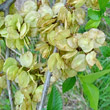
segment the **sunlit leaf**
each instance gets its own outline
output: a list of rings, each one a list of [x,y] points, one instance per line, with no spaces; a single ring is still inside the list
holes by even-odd
[[[99,96],[99,89],[95,86],[93,84],[89,84],[83,83],[83,86],[84,94],[87,95],[88,98],[90,103],[91,108],[95,109],[93,110],[98,110],[98,106]]]
[[[23,100],[24,100],[24,96],[21,92],[20,90],[16,92],[15,95],[15,104],[18,105],[22,104]]]
[[[3,71],[6,72],[9,67],[13,65],[17,65],[17,61],[13,58],[10,58],[6,59],[6,60],[3,66]]]
[[[30,78],[27,72],[23,71],[22,71],[18,77],[18,83],[21,88],[23,87],[23,88],[27,87],[30,81]]]
[[[25,53],[20,56],[20,62],[22,66],[26,67],[30,67],[32,65],[33,61],[33,54],[29,51]]]
[[[100,20],[101,17],[100,12],[101,11],[96,10],[91,9],[93,8],[89,8],[88,11],[88,15],[91,19],[96,20]]]
[[[92,19],[88,21],[85,28],[87,30],[93,28],[97,28],[99,26],[100,22],[100,20],[92,20]]]
[[[110,73],[110,69],[105,70],[94,73],[92,73],[88,75],[82,76],[84,75],[79,75],[81,81],[86,82],[84,83],[89,83],[90,84],[97,80],[99,78],[105,75]]]

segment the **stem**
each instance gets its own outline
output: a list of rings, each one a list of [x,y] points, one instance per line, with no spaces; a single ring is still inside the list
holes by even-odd
[[[1,71],[0,74],[3,74],[3,71]]]
[[[40,105],[38,110],[42,110],[43,107],[44,109],[44,105],[47,94],[50,83],[50,79],[52,75],[52,73],[48,71],[46,79],[44,86],[44,87],[41,100]],[[54,4],[55,2],[55,0],[53,0],[53,3],[50,2],[50,0],[48,0],[50,4],[51,9]],[[57,48],[55,46],[53,53],[56,53],[57,52]],[[66,0],[63,0],[63,3],[66,4]]]
[[[3,55],[1,53],[0,56],[5,62],[5,59]]]
[[[50,80],[52,73],[48,71],[46,79],[44,86],[44,87],[41,100],[40,105],[38,110],[42,110],[43,107],[44,109],[44,105],[47,94],[50,83]],[[50,0],[49,1],[51,9],[54,4],[55,2],[55,0],[54,0],[52,5],[50,2]],[[55,46],[53,53],[56,53],[57,52],[57,48]],[[63,0],[63,3],[66,4],[66,0]]]
[[[13,49],[10,50],[12,51],[16,54],[20,56],[22,56],[20,55],[22,54],[17,51]]]
[[[7,16],[9,13],[9,9],[11,5],[16,1],[14,0],[7,0],[2,4],[0,4],[0,11],[3,11],[5,16]],[[6,75],[7,85],[8,93],[11,106],[11,110],[14,110],[14,105],[12,96],[11,83],[7,78],[7,77]],[[10,48],[6,47],[6,60],[9,56],[9,49]]]
[[[14,81],[13,83],[12,81],[13,86],[14,85],[17,90],[19,90],[19,88]]]
[[[14,0],[7,0],[2,4],[0,4],[0,11],[3,11],[5,14],[5,16],[9,14],[9,7],[16,1]]]
[[[47,73],[46,80],[44,84],[44,88],[42,94],[42,96],[39,108],[38,110],[43,110],[41,109],[45,106],[44,105],[46,98],[48,90],[50,83],[50,79],[52,75],[52,74],[49,70]],[[55,46],[53,53],[56,53],[57,52],[57,48]]]
[[[44,86],[44,87],[42,95],[41,102],[39,108],[39,110],[43,110],[42,109],[44,106],[44,102],[45,104],[46,97],[50,83],[50,80],[52,73],[48,71],[46,79]]]
[[[12,96],[11,83],[7,78],[7,75],[6,77],[7,83],[7,87],[9,98],[11,106],[11,110],[14,110],[14,105]],[[9,48],[6,48],[6,60],[9,56]]]
[[[9,98],[11,106],[11,110],[14,110],[14,105],[12,96],[11,83],[7,78],[7,86]]]

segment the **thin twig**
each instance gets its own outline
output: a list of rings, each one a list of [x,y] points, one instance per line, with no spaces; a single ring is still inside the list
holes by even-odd
[[[1,53],[0,56],[5,62],[5,59],[3,55]]]
[[[39,106],[39,110],[43,110],[41,109],[45,106],[44,105],[46,98],[48,90],[50,83],[50,79],[52,75],[53,74],[49,71],[48,70],[46,80],[44,84],[44,89],[43,89],[41,101]],[[56,53],[57,52],[57,48],[55,46],[53,53]]]
[[[48,90],[50,84],[50,79],[52,74],[50,71],[47,72],[46,80],[44,84],[44,88],[43,89],[41,100],[38,110],[42,110],[43,107],[44,107],[44,103],[45,103],[46,98]],[[51,3],[50,0],[48,0],[50,4],[50,7],[52,7],[52,5],[55,5]],[[55,53],[57,51],[56,46],[53,52]],[[54,1],[53,3],[55,3]],[[54,0],[55,1],[55,0]],[[37,109],[37,108],[36,109]]]
[[[42,110],[42,109],[44,106],[45,101],[48,90],[50,83],[50,79],[52,75],[52,73],[48,71],[46,79],[44,86],[44,87],[41,100],[40,105],[38,110]],[[57,52],[57,48],[55,46],[53,53],[56,53]],[[55,4],[51,4],[50,1],[51,0],[49,0],[50,6],[51,7]],[[63,0],[63,3],[66,4],[66,0]],[[56,1],[52,2],[55,3],[55,2]]]
[[[50,79],[52,75],[52,73],[48,71],[46,79],[44,86],[44,87],[41,100],[40,105],[38,110],[42,110],[42,109],[44,106],[45,101],[48,90],[50,83]],[[55,0],[54,0],[52,5],[50,2],[50,0],[49,1],[51,9],[54,4],[55,2]],[[57,48],[55,46],[53,53],[56,53],[57,52]],[[66,0],[63,0],[64,6],[66,4]]]
[[[7,77],[6,75],[7,82],[7,86],[9,98],[11,106],[11,110],[14,110],[14,105],[12,96],[11,83],[7,78]],[[6,48],[6,60],[9,56],[9,50],[10,49]]]
[[[12,83],[15,87],[18,91],[19,89],[19,88],[15,82],[12,82]]]
[[[21,55],[22,54],[17,51],[13,49],[10,50],[12,51],[18,55],[21,56]]]
[[[11,110],[14,110],[14,105],[12,96],[11,83],[7,78],[7,86],[9,98],[11,106]]]
[[[50,83],[50,80],[52,73],[48,71],[46,79],[44,86],[44,87],[42,95],[41,102],[39,108],[39,110],[43,110],[42,109],[44,106],[44,102],[45,104],[46,97]]]
[[[1,71],[0,74],[3,74],[3,71]]]
[[[9,14],[9,7],[16,1],[14,0],[7,0],[2,4],[0,6],[0,11],[3,11],[5,14],[5,16]]]
[[[51,9],[54,4],[50,1],[52,0],[48,0],[50,7],[51,7]]]
[[[14,0],[7,0],[2,4],[0,4],[0,11],[3,11],[5,16],[7,16],[9,13],[9,9],[11,5],[16,1]],[[9,98],[11,106],[11,110],[14,110],[14,105],[12,97],[11,83],[7,78],[7,77],[6,75],[7,82],[7,86]],[[7,46],[6,49],[6,60],[9,56],[9,50]]]

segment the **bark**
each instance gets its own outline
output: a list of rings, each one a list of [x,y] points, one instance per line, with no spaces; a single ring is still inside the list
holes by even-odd
[[[43,110],[41,109],[44,108],[44,106],[47,94],[50,83],[50,79],[52,75],[53,74],[49,71],[48,70],[46,80],[44,84],[44,89],[43,89],[41,101],[39,106],[39,110]],[[57,48],[55,46],[53,53],[56,53],[57,52]]]

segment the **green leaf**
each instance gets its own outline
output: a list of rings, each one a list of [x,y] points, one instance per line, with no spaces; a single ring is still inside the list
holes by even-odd
[[[83,83],[83,86],[84,94],[87,95],[88,98],[90,103],[91,108],[95,109],[93,110],[98,110],[98,106],[99,96],[99,89],[95,86],[93,84],[89,84]]]
[[[71,77],[71,78],[66,79],[63,84],[62,89],[63,87],[63,93],[67,92],[68,90],[72,89],[76,81],[76,78],[75,77]]]
[[[106,6],[108,8],[110,8],[110,2],[108,2]]]
[[[83,82],[90,84],[92,83],[99,78],[109,73],[110,73],[110,69],[106,69],[108,70],[99,71],[101,72],[92,73],[88,75],[83,76],[85,75],[79,75],[80,80]]]
[[[0,44],[2,51],[2,53],[6,54],[4,53],[6,50],[6,45],[4,41],[5,40],[0,40]]]
[[[62,110],[63,108],[63,106],[61,96],[59,92],[54,85],[52,88],[52,90],[49,97],[47,108],[47,110]]]
[[[85,29],[87,30],[93,28],[97,28],[99,26],[100,22],[100,20],[94,20],[90,19],[86,25]]]
[[[106,7],[109,0],[98,0],[100,9],[103,14],[106,10]]]
[[[85,25],[81,25],[78,31],[78,33],[83,33],[87,30],[85,30]]]
[[[110,26],[110,20],[109,16],[104,16],[104,18],[107,24]]]
[[[99,10],[94,10],[91,8],[88,9],[88,14],[89,18],[91,18],[93,20],[100,20],[101,19],[101,15]]]
[[[110,47],[106,46],[102,46],[104,47],[100,47],[100,50],[104,57],[110,57]]]

